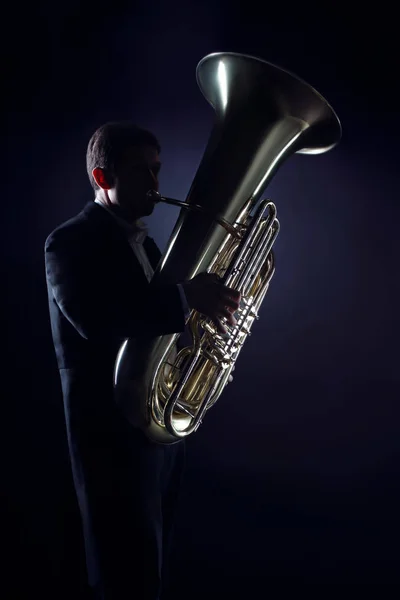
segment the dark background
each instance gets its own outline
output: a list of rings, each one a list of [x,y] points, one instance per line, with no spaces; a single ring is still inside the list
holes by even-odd
[[[383,5],[367,11],[327,5],[270,8],[250,2],[114,2],[108,5],[70,0],[61,6],[54,2],[9,7],[3,17],[3,128],[7,152],[2,168],[7,183],[3,191],[4,317],[6,369],[3,376],[2,493],[4,504],[3,598],[48,597],[85,598],[83,547],[67,452],[60,387],[50,333],[43,261],[43,241],[56,225],[78,212],[92,195],[85,171],[85,147],[94,129],[107,120],[131,119],[153,130],[161,140],[163,167],[160,186],[163,194],[184,199],[203,153],[212,125],[213,112],[196,86],[195,67],[203,56],[214,51],[232,51],[255,55],[295,72],[325,95],[342,120],[343,138],[337,149],[320,156],[294,156],[283,165],[266,193],[277,205],[282,228],[276,246],[277,271],[261,310],[261,318],[242,352],[231,384],[197,433],[188,440],[188,464],[177,529],[174,569],[174,599],[259,596],[309,585],[397,585],[399,563],[399,429],[398,308],[399,208],[397,187],[398,153],[397,33],[394,13]],[[161,205],[147,222],[157,243],[163,250],[179,211]]]

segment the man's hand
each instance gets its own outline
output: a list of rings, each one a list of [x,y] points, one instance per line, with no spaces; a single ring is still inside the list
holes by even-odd
[[[193,278],[182,283],[186,298],[190,308],[194,309],[208,317],[214,322],[218,330],[222,335],[228,332],[221,319],[225,318],[229,324],[233,326],[237,323],[233,314],[239,307],[241,296],[240,292],[221,283],[216,274],[204,273],[200,273]]]

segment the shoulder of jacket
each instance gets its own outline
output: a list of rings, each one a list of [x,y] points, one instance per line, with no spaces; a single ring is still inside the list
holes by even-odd
[[[90,224],[84,213],[80,212],[80,213],[57,226],[48,236],[45,241],[45,251],[51,250],[53,248],[62,245],[73,243],[79,246],[86,240],[88,233],[91,229]]]

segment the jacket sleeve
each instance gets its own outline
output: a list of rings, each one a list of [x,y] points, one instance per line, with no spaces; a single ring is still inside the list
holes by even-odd
[[[120,339],[142,335],[159,335],[182,332],[185,326],[185,318],[178,286],[170,285],[157,287],[151,284],[144,286],[135,286],[134,273],[121,273],[121,269],[116,266],[103,244],[99,242],[88,243],[82,235],[60,229],[54,232],[47,239],[45,245],[45,259],[47,283],[60,310],[84,339],[100,339],[105,336]]]

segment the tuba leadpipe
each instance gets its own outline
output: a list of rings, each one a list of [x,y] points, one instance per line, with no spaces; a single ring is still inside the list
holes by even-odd
[[[200,212],[206,215],[208,211],[203,207],[199,205],[189,203],[168,197],[165,197],[155,190],[148,190],[147,195],[153,202],[158,203],[164,203],[170,205],[176,206],[188,210]],[[222,216],[218,215],[213,215],[213,219],[223,227],[224,227],[226,231],[235,237],[238,237],[237,231],[232,224],[227,221]]]

